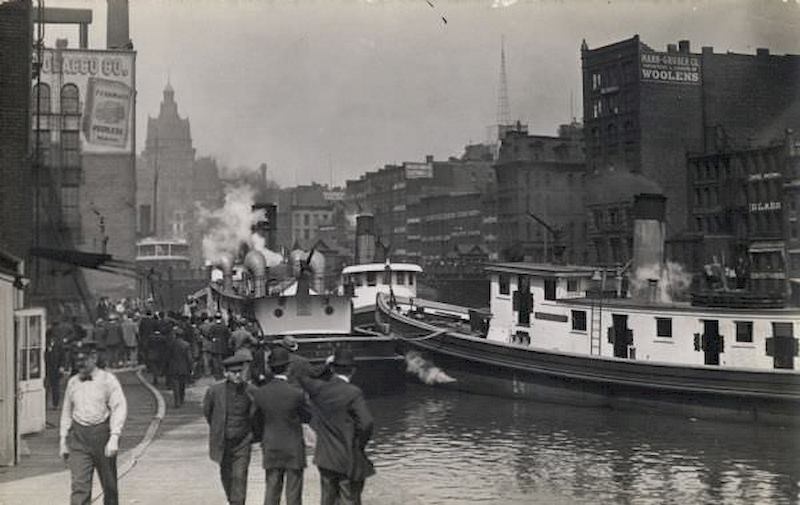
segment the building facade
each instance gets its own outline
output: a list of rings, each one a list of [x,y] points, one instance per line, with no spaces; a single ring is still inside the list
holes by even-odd
[[[583,139],[573,134],[576,126],[561,129],[559,137],[529,135],[524,124],[507,132],[502,140],[499,157],[494,166],[497,189],[496,210],[497,214],[498,247],[501,257],[520,260],[526,257],[534,261],[547,261],[586,262],[584,189],[585,167]]]
[[[657,51],[641,42],[638,36],[599,48],[589,49],[585,41],[581,48],[583,79],[583,101],[588,171],[615,169],[639,173],[658,184],[667,196],[667,236],[674,236],[689,228],[686,152],[702,153],[758,146],[779,137],[785,128],[796,126],[800,118],[800,58],[794,55],[774,56],[765,49],[758,49],[755,55],[714,53],[712,47],[703,47],[700,53],[691,52],[689,40],[667,45],[666,52]]]
[[[117,259],[134,260],[136,232],[135,195],[135,52],[131,49],[104,50],[100,49],[69,48],[67,39],[58,39],[55,48],[46,48],[37,54],[39,77],[32,90],[32,117],[34,200],[34,247],[108,254]],[[92,298],[97,295],[123,297],[135,295],[135,284],[132,279],[35,258],[32,262],[32,299],[46,304],[52,313],[79,313],[94,305]]]

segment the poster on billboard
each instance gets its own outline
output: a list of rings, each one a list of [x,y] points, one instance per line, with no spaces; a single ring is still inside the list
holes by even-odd
[[[80,116],[81,151],[85,153],[129,153],[133,151],[134,108],[135,87],[134,76],[135,53],[127,51],[88,50],[80,49],[46,49],[43,53],[41,76],[43,83],[50,85],[51,99],[51,112],[55,114],[66,112],[69,103],[62,100],[61,90],[70,84],[78,89],[78,103],[71,112]]]
[[[89,78],[83,116],[83,133],[87,143],[93,145],[124,148],[127,142],[129,118],[132,99],[132,89],[124,83],[94,77]]]
[[[640,59],[641,77],[643,81],[697,85],[701,84],[701,65],[699,56],[685,54],[650,52],[642,52]]]

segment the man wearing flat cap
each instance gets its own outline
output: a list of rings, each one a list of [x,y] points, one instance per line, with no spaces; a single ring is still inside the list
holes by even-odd
[[[269,356],[269,365],[273,375],[271,380],[254,392],[254,400],[262,434],[261,444],[263,452],[262,463],[265,470],[265,492],[264,505],[279,505],[285,481],[286,505],[301,505],[302,496],[303,472],[306,465],[305,448],[302,424],[310,421],[311,415],[303,390],[299,387],[289,383],[287,373],[290,362],[289,352],[284,347],[276,347]]]
[[[253,440],[252,425],[254,406],[252,395],[243,376],[244,365],[249,360],[241,355],[234,355],[222,361],[224,370],[225,380],[213,385],[207,390],[203,404],[204,414],[210,428],[209,439],[209,457],[219,465],[222,484],[228,501],[230,505],[245,505],[248,471],[251,455],[251,444]]]
[[[87,505],[91,504],[92,478],[96,468],[103,491],[103,504],[108,505],[118,505],[118,495],[116,458],[119,438],[127,416],[127,403],[119,382],[113,374],[97,367],[97,351],[94,343],[78,341],[72,349],[74,362],[78,373],[70,378],[66,389],[60,423],[60,456],[67,461],[71,474],[71,505]]]
[[[317,435],[314,462],[320,471],[321,491],[321,505],[360,505],[365,479],[376,472],[366,455],[365,448],[372,435],[373,419],[360,388],[350,383],[351,378],[355,372],[355,359],[351,350],[341,347],[336,349],[331,364],[333,375],[328,381],[319,380],[304,376],[300,377],[301,385],[309,395],[312,408],[312,427]]]

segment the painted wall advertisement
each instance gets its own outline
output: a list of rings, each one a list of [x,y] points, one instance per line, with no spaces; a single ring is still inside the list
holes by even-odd
[[[643,81],[697,85],[701,84],[701,64],[699,56],[686,54],[651,52],[643,52],[640,57],[641,79]]]
[[[135,53],[120,51],[80,50],[66,49],[60,50],[46,49],[43,55],[41,79],[50,86],[52,113],[60,113],[64,104],[61,100],[61,89],[70,84],[77,86],[79,98],[80,127],[82,151],[86,153],[96,153],[133,152],[132,133],[135,126],[134,109],[135,88],[134,75]]]

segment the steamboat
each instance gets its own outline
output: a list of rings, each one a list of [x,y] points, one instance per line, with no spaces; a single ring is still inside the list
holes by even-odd
[[[484,312],[425,300],[377,295],[376,316],[383,331],[402,340],[404,352],[416,351],[440,368],[446,378],[440,386],[491,395],[711,419],[759,422],[784,425],[800,422],[800,374],[795,367],[800,329],[800,310],[783,307],[779,298],[755,297],[740,289],[694,293],[689,302],[672,301],[667,295],[668,269],[663,261],[664,203],[660,195],[638,195],[634,208],[634,257],[628,272],[579,266],[519,262],[488,264],[485,269],[491,284],[490,311]],[[649,272],[649,278],[635,278],[643,272]]]

